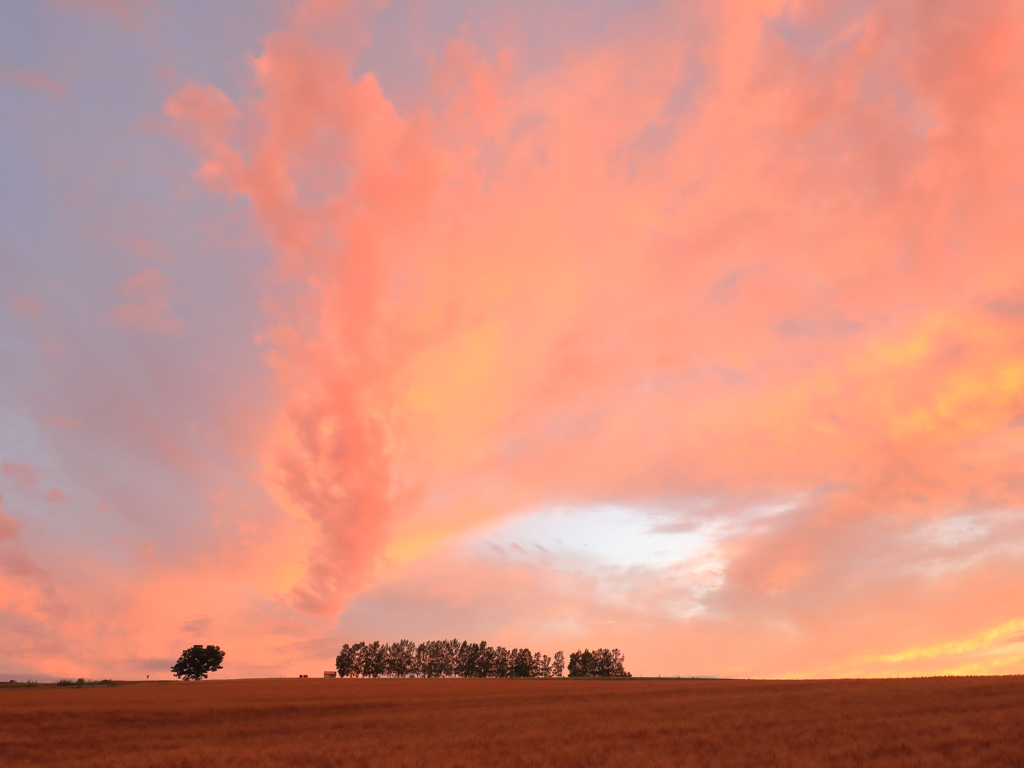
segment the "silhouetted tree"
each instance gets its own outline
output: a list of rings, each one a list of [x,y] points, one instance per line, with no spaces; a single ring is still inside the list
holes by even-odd
[[[546,655],[542,655],[539,651],[534,655],[533,664],[534,676],[541,677],[551,677],[551,658]]]
[[[486,641],[482,641],[479,645],[479,653],[475,661],[476,667],[475,676],[484,678],[496,676],[496,656],[497,652],[495,648],[488,645]]]
[[[414,675],[417,671],[416,656],[416,645],[410,641],[404,639],[392,645],[386,646],[386,674],[393,677],[406,677]]]
[[[443,661],[443,677],[455,677],[458,673],[459,661],[464,643],[456,639],[446,641],[441,641],[441,657]]]
[[[534,662],[533,656],[529,649],[514,649],[511,655],[511,677],[531,677],[535,676]]]
[[[359,655],[365,643],[360,642],[351,646],[345,644],[336,658],[336,667],[339,677],[355,676],[360,674],[359,661]]]
[[[418,671],[423,677],[441,677],[441,661],[438,657],[438,641],[427,641],[418,645],[416,658]]]
[[[512,667],[513,661],[512,656],[512,652],[501,646],[494,646],[493,651],[492,676],[502,678],[512,677]]]
[[[593,654],[587,649],[570,654],[570,659],[568,665],[568,677],[583,677],[592,676],[593,672]]]
[[[376,678],[384,675],[387,670],[387,649],[378,641],[368,644],[362,644],[356,656],[356,663],[360,676]]]
[[[557,651],[554,656],[551,668],[552,677],[561,677],[563,673],[565,666],[564,653],[561,651]]]
[[[479,670],[479,663],[481,652],[481,645],[486,645],[486,643],[481,644],[465,642],[460,647],[457,661],[456,672],[457,676],[468,678],[473,677],[480,677]]]
[[[207,678],[209,673],[221,669],[225,653],[218,646],[210,645],[204,646],[196,645],[184,650],[176,663],[171,669],[172,673],[179,679],[198,680]]]

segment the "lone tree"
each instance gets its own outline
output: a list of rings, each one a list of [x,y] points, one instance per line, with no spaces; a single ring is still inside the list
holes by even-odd
[[[172,673],[179,679],[198,680],[207,678],[209,673],[221,669],[225,653],[218,646],[210,645],[204,646],[197,645],[184,650],[176,663],[171,669]]]

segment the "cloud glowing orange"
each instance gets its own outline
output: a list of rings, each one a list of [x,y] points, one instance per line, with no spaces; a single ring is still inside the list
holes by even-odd
[[[1020,655],[1009,639],[1024,607],[1008,585],[1018,580],[1024,484],[1019,466],[1024,422],[1024,263],[1019,257],[1024,160],[1016,145],[1024,112],[1024,11],[1012,0],[879,2],[651,2],[638,9],[505,6],[469,13],[459,31],[432,38],[427,6],[317,0],[288,8],[284,25],[264,38],[244,89],[198,79],[178,85],[162,107],[167,131],[192,149],[198,181],[244,214],[274,253],[265,288],[266,327],[248,329],[274,379],[273,413],[252,409],[259,467],[247,481],[267,492],[250,534],[237,534],[232,565],[195,567],[254,588],[253,622],[280,628],[281,644],[298,657],[345,634],[445,635],[446,629],[403,631],[401,621],[450,621],[504,643],[516,632],[550,643],[619,644],[644,671],[738,674],[860,674],[1018,668]],[[118,326],[178,337],[190,328],[184,281],[149,267],[121,284],[121,303],[104,316]],[[169,591],[196,576],[163,563],[134,599]],[[246,517],[226,494],[210,507],[242,531]],[[174,621],[187,627],[216,611],[206,603]],[[540,533],[567,520],[579,531],[540,541]],[[254,663],[272,666],[270,645],[252,643]],[[697,668],[675,669],[681,653]]]

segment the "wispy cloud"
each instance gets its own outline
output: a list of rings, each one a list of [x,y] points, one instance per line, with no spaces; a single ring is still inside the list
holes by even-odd
[[[181,330],[182,321],[172,313],[167,295],[170,289],[170,281],[168,277],[154,269],[148,267],[122,283],[119,290],[132,300],[119,305],[109,315],[109,319],[122,328],[163,333],[175,333]]]
[[[126,26],[132,29],[140,29],[147,13],[158,7],[155,0],[50,0],[57,8],[82,12],[110,15],[117,19]]]
[[[46,73],[37,69],[22,67],[17,67],[0,57],[0,81],[13,85],[26,88],[37,89],[44,91],[55,98],[62,99],[68,95],[68,88]]]

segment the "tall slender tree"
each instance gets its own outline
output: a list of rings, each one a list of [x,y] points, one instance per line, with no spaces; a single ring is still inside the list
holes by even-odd
[[[565,667],[564,653],[561,651],[557,651],[554,656],[552,664],[552,675],[555,677],[561,677]]]

